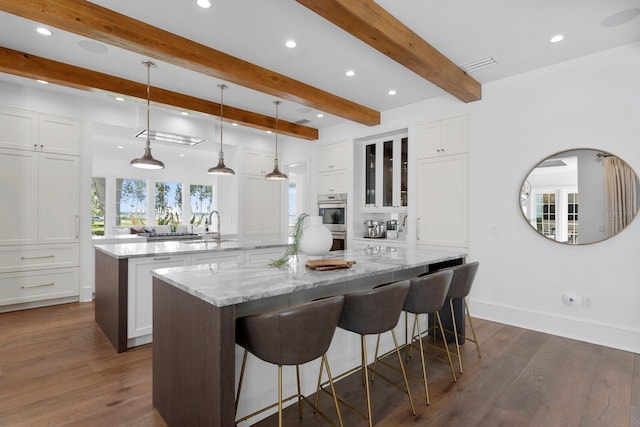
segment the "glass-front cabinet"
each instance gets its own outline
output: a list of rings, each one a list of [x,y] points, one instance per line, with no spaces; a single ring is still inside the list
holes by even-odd
[[[407,207],[408,181],[408,138],[406,132],[363,142],[363,165],[364,177],[363,181],[364,201],[364,208],[368,210],[390,210],[397,211]]]

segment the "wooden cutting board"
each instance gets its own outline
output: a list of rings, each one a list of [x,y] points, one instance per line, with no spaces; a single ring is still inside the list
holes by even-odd
[[[356,261],[343,260],[339,259],[324,259],[322,260],[311,260],[306,263],[306,267],[314,270],[321,271],[337,269],[346,268],[350,268]]]

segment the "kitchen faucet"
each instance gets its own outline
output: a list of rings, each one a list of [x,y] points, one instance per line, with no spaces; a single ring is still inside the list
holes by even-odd
[[[214,233],[216,237],[217,242],[220,244],[221,240],[220,213],[216,210],[211,210],[208,214],[208,219],[206,222],[206,226],[205,231],[209,231],[209,227],[212,223],[212,218],[213,214],[215,214],[217,218],[217,233]]]

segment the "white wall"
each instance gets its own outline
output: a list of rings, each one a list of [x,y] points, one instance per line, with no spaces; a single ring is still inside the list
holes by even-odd
[[[407,126],[411,143],[417,122],[435,120],[465,113],[470,113],[470,203],[471,215],[470,260],[478,260],[481,265],[471,296],[471,311],[475,316],[609,346],[640,352],[640,266],[639,221],[635,221],[622,233],[604,242],[576,247],[552,242],[540,236],[528,226],[520,211],[519,196],[521,182],[534,165],[546,157],[559,151],[580,147],[601,149],[617,155],[627,161],[633,169],[640,172],[640,43],[635,43],[493,83],[483,85],[482,101],[464,105],[448,95],[384,113],[381,126],[370,128],[353,124],[336,126],[321,132],[321,141],[357,138]],[[574,292],[580,297],[591,296],[593,303],[592,309],[563,305],[561,298],[566,291]],[[414,234],[415,202],[410,197],[408,234]],[[416,177],[410,169],[410,185]]]

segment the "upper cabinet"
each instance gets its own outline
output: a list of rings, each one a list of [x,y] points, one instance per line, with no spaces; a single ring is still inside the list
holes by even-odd
[[[348,145],[346,141],[329,144],[318,147],[318,162],[317,164],[318,172],[328,172],[345,169],[348,167]]]
[[[468,116],[460,116],[440,121],[424,123],[418,125],[416,130],[417,144],[417,159],[452,155],[468,152]]]
[[[408,138],[406,132],[363,142],[362,153],[362,162],[364,177],[362,181],[362,189],[365,209],[382,210],[397,210],[407,207],[408,183]]]
[[[82,136],[82,126],[80,120],[7,108],[0,108],[0,147],[5,148],[79,156]]]
[[[243,173],[246,174],[261,175],[263,176],[271,172],[274,168],[275,155],[269,153],[258,151],[252,151],[248,150],[244,152],[243,163]]]
[[[347,141],[323,145],[318,148],[318,156],[317,167],[318,171],[317,194],[348,193],[348,183],[349,149],[349,145]]]

